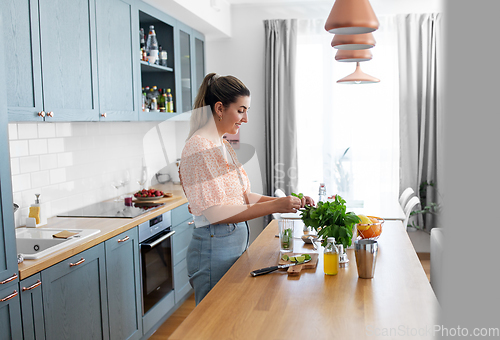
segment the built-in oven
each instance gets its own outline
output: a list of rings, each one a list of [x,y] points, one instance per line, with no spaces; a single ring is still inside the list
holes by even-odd
[[[143,316],[174,289],[173,284],[172,242],[172,235],[176,232],[171,230],[171,213],[169,211],[139,225],[139,234],[140,256],[141,270],[142,278],[141,282],[142,296],[142,310]]]

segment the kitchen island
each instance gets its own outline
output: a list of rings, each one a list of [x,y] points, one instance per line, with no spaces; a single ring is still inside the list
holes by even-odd
[[[329,339],[417,338],[421,339],[432,338],[438,315],[439,305],[409,238],[400,221],[385,221],[379,241],[379,250],[374,279],[358,279],[354,250],[348,249],[347,254],[350,261],[348,268],[340,268],[337,276],[324,276],[322,254],[316,269],[303,269],[300,276],[288,276],[284,270],[261,276],[251,277],[250,272],[256,269],[276,265],[279,258],[279,240],[275,236],[278,232],[277,223],[273,220],[212,290],[192,312],[172,335],[170,339]],[[295,238],[295,252],[314,253],[312,246],[304,244],[302,240]],[[323,248],[319,247],[318,252],[322,253]]]

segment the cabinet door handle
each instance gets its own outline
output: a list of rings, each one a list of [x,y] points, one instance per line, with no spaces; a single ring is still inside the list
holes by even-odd
[[[31,290],[41,285],[41,281],[39,280],[37,280],[37,282],[30,286],[26,288],[27,287],[23,287],[22,289],[23,293],[25,291]]]
[[[128,240],[129,240],[129,236],[126,236],[126,237],[122,239],[118,239],[118,243],[124,242]]]
[[[70,267],[77,266],[83,263],[84,261],[85,263],[85,259],[83,258],[82,257],[80,261],[79,259],[79,261],[75,263],[70,263],[70,265],[69,263]]]
[[[41,117],[45,117],[45,112],[44,111],[40,111],[39,113],[38,111],[38,116]]]
[[[16,291],[15,289],[13,293],[9,295],[4,298],[0,299],[0,302],[4,302],[9,300],[13,298],[18,295],[17,289]]]
[[[53,117],[54,115],[55,114],[51,111],[47,113],[48,118],[49,117]]]
[[[16,272],[13,276],[3,281],[0,281],[0,284],[5,284],[14,280],[18,278],[18,274],[17,276]]]
[[[104,117],[106,117],[106,113],[102,113],[101,116],[102,117],[106,118]]]
[[[195,223],[194,221],[190,221],[189,223],[188,221],[188,225],[191,225]]]

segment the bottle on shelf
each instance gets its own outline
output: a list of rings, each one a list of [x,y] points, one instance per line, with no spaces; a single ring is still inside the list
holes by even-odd
[[[160,112],[165,112],[165,97],[163,96],[164,92],[164,89],[160,89],[162,88],[158,89],[159,94],[157,98],[158,110],[159,108]]]
[[[145,44],[144,29],[142,28],[140,28],[140,42],[141,56],[141,60],[144,60]]]
[[[158,63],[162,66],[168,67],[167,66],[167,52],[165,50],[161,50],[159,53],[160,63]]]
[[[319,196],[318,203],[319,201],[323,202],[326,202],[327,200],[326,187],[324,183],[320,183],[319,192]]]
[[[168,100],[167,98],[167,94],[165,93],[163,93],[162,98],[162,105],[164,106],[160,107],[160,111],[163,112],[168,112],[166,107],[167,105]]]
[[[156,98],[153,98],[152,100],[151,107],[151,111],[158,111],[158,108]]]
[[[339,263],[339,253],[337,248],[335,244],[335,237],[327,237],[327,244],[324,250],[324,271],[325,275],[335,275],[338,273]]]
[[[142,111],[146,111],[146,93],[144,87],[142,87],[141,97],[142,103]]]
[[[146,50],[148,57],[148,62],[151,64],[157,64],[158,62],[158,58],[159,48],[157,39],[156,34],[154,29],[154,25],[150,25],[149,32],[146,44]]]
[[[173,100],[170,88],[167,88],[167,99],[166,108],[167,112],[173,113],[174,112],[173,107]]]
[[[150,91],[149,85],[148,87],[147,85],[144,91],[145,101],[146,111],[149,111],[150,103],[149,95]]]
[[[152,111],[152,102],[155,97],[154,94],[154,89],[150,87],[148,92],[146,92],[147,103],[149,104],[149,107]]]
[[[157,87],[158,86],[153,86],[153,97],[157,99],[158,102],[159,91]]]

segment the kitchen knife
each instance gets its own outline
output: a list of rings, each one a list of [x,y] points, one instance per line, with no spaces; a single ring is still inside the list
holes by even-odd
[[[297,262],[292,263],[288,264],[273,266],[260,269],[252,271],[250,274],[254,277],[259,275],[263,275],[269,273],[270,273],[278,269],[282,269],[290,267],[297,265],[300,265],[308,262],[312,260],[309,259],[299,263]]]

